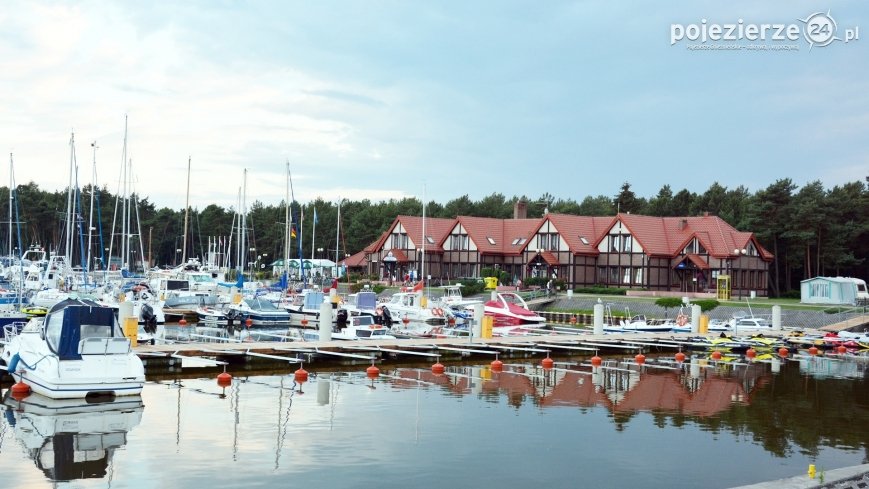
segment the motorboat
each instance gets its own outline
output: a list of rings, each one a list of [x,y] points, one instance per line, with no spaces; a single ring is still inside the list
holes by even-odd
[[[44,318],[32,318],[20,331],[13,325],[4,326],[5,345],[0,359],[15,380],[25,383],[35,392],[50,398],[81,398],[97,395],[137,395],[141,392],[145,379],[143,363],[131,349],[131,341],[124,336],[112,308],[85,299],[68,299],[53,306]]]
[[[650,320],[644,315],[635,315],[629,319],[621,320],[618,325],[603,326],[605,332],[619,333],[642,332],[671,332],[679,324],[668,321],[660,321]]]
[[[141,396],[130,396],[101,398],[98,403],[82,399],[54,399],[34,394],[18,400],[8,391],[0,406],[15,436],[27,454],[50,481],[57,482],[88,478],[104,479],[109,473],[114,451],[125,446],[127,442],[127,434],[141,422],[144,406]]]
[[[288,326],[290,323],[290,313],[284,309],[279,308],[269,301],[263,298],[255,297],[251,298],[244,298],[240,302],[228,305],[226,309],[227,316],[244,321],[251,320],[251,326]]]
[[[282,303],[281,305],[290,315],[290,321],[291,325],[304,327],[315,328],[319,328],[319,319],[322,305],[326,300],[325,295],[321,290],[315,289],[303,289],[301,293],[294,295],[289,303]],[[335,316],[333,313],[333,324],[335,320]]]
[[[331,333],[332,340],[389,340],[396,339],[396,336],[391,335],[389,328],[374,322],[374,317],[368,315],[350,316],[345,327]],[[305,330],[302,335],[306,341],[318,341],[320,338],[319,331],[315,330]]]
[[[526,328],[534,326],[541,327],[545,324],[545,318],[530,310],[527,304],[522,297],[515,293],[511,292],[500,292],[495,295],[493,299],[488,301],[484,304],[484,315],[494,317],[494,327],[524,325]]]
[[[443,294],[437,301],[445,307],[461,309],[472,307],[477,304],[482,304],[483,301],[476,299],[470,299],[464,298],[461,290],[462,286],[460,283],[455,285],[448,285],[439,287],[443,290]]]

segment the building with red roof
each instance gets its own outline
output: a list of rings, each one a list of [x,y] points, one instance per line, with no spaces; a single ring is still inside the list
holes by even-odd
[[[357,266],[385,280],[401,277],[412,271],[421,272],[435,280],[450,280],[479,276],[482,268],[493,268],[507,272],[514,281],[531,277],[544,277],[563,280],[569,288],[601,286],[683,293],[714,291],[719,285],[719,279],[726,280],[728,289],[741,296],[753,291],[762,296],[766,295],[768,270],[774,256],[758,243],[753,233],[739,231],[719,217],[708,215],[692,217],[656,217],[620,213],[615,216],[597,217],[554,214],[546,214],[540,218],[526,218],[520,201],[514,209],[514,218],[506,219],[459,216],[453,219],[397,216],[389,228],[356,259]]]

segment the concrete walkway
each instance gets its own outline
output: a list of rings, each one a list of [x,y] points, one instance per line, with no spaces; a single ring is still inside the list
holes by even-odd
[[[741,486],[732,489],[831,489],[860,489],[869,487],[869,464],[866,464],[820,472],[817,472],[815,478],[811,479],[806,475],[749,485]]]

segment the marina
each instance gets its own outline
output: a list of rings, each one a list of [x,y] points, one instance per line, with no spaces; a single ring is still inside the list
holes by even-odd
[[[810,464],[818,468],[818,478],[830,471],[863,463],[869,443],[869,413],[865,404],[867,363],[799,354],[752,361],[743,357],[717,361],[696,354],[676,363],[672,353],[649,355],[642,365],[631,355],[610,355],[596,368],[586,356],[554,356],[552,368],[543,368],[540,360],[507,359],[499,371],[489,362],[447,362],[442,373],[432,371],[430,357],[399,365],[382,365],[377,375],[340,365],[308,367],[310,375],[302,382],[291,367],[237,369],[227,385],[214,380],[218,368],[183,359],[183,369],[149,377],[140,396],[118,397],[113,402],[89,403],[50,400],[35,394],[18,402],[4,389],[0,435],[0,474],[8,487],[161,487],[171,485],[225,487],[298,485],[370,487],[464,487],[469,480],[490,480],[494,487],[564,486],[631,487],[729,487],[804,474]],[[739,470],[719,470],[723,461]]]

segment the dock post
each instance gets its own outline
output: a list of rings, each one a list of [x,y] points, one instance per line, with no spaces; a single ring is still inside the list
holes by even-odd
[[[702,310],[699,305],[695,304],[691,306],[691,329],[692,333],[699,333],[700,325],[700,318]]]
[[[322,376],[317,378],[317,405],[324,406],[329,404],[330,392],[330,380],[326,376]]]
[[[319,341],[331,341],[332,325],[332,305],[328,302],[324,302],[320,305],[319,328]]]
[[[775,304],[772,308],[772,327],[774,331],[782,331],[781,316],[781,306]]]
[[[593,310],[594,310],[593,329],[594,334],[599,335],[603,334],[603,324],[604,308],[603,304],[595,304]]]
[[[479,338],[482,334],[482,323],[484,315],[485,308],[484,304],[474,304],[473,309],[474,312],[473,317],[473,326],[471,332],[471,337],[475,338]]]

